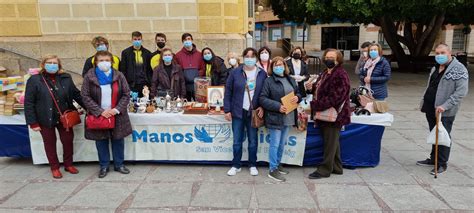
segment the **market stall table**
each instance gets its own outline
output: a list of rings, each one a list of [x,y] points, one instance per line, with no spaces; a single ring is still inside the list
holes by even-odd
[[[130,118],[134,128],[134,134],[126,139],[126,155],[128,160],[158,160],[162,162],[217,163],[229,163],[232,158],[232,139],[229,122],[225,121],[224,117],[220,115],[188,115],[168,113],[160,113],[156,114],[130,114]],[[379,163],[382,138],[385,127],[390,126],[393,121],[393,117],[390,113],[351,117],[352,124],[346,126],[340,137],[341,145],[342,165],[355,167],[366,166],[375,166]],[[33,157],[34,164],[47,163],[39,133],[29,134],[23,115],[14,116],[0,116],[0,156],[7,157]],[[290,135],[289,141],[285,148],[284,162],[295,165],[314,165],[322,162],[323,150],[323,143],[319,133],[319,129],[314,127],[312,121],[308,126],[307,133],[294,131]],[[83,124],[75,127],[75,161],[97,161],[94,142],[83,139]],[[267,161],[268,133],[262,127],[259,133],[259,160]]]

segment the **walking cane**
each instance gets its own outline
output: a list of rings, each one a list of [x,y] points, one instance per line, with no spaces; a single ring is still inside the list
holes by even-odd
[[[439,128],[439,117],[440,113],[436,112],[436,127],[435,134],[436,132],[435,143],[435,159],[434,174],[434,178],[437,179],[438,163],[438,146]]]

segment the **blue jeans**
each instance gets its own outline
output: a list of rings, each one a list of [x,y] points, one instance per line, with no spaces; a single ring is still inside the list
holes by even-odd
[[[275,129],[269,128],[270,137],[269,156],[269,171],[273,171],[278,168],[279,164],[280,164],[284,149],[284,146],[287,141],[288,134],[289,132],[290,126],[285,126],[281,129]]]
[[[121,139],[116,139],[118,140],[113,139],[99,140],[96,141],[96,146],[98,153],[100,167],[101,169],[110,167],[109,166],[110,160],[110,152],[109,147],[110,141],[112,145],[112,153],[114,164],[114,168],[118,168],[122,166],[123,166],[124,158],[124,140],[123,138]]]
[[[248,149],[249,159],[248,157],[249,166],[252,167],[256,166],[257,156],[257,149],[258,145],[257,140],[257,129],[251,126],[251,117],[248,112],[244,110],[242,119],[232,117],[233,144],[233,158],[232,163],[235,168],[241,168],[242,149],[242,145],[245,137],[245,131],[247,134],[248,145]]]

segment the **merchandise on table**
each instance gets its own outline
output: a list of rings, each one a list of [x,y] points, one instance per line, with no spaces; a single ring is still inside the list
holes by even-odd
[[[211,79],[206,77],[202,78],[196,78],[194,79],[195,91],[195,101],[198,102],[203,103],[207,103],[207,89],[211,84]]]

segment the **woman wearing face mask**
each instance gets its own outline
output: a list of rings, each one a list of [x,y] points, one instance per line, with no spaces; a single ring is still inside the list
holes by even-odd
[[[256,66],[257,56],[256,50],[252,48],[246,48],[243,52],[244,65],[232,70],[228,77],[225,87],[224,104],[225,120],[232,121],[233,143],[233,154],[232,167],[227,173],[230,177],[241,171],[242,145],[245,132],[247,135],[249,160],[250,174],[254,176],[258,175],[258,171],[256,167],[257,157],[257,150],[258,144],[257,129],[252,127],[251,122],[251,114],[252,110],[258,110],[258,116],[263,117],[263,110],[258,101],[264,82],[267,76],[266,72],[262,69]]]
[[[240,60],[238,56],[235,52],[229,52],[227,55],[226,60],[229,66],[226,71],[226,80],[227,78],[227,77],[232,70],[240,66]]]
[[[266,72],[268,72],[268,68],[269,68],[271,62],[270,57],[271,59],[271,51],[268,47],[264,46],[265,47],[260,48],[258,52],[258,61],[257,65],[258,67],[263,69]]]
[[[369,47],[369,59],[365,62],[364,66],[360,70],[359,78],[363,83],[363,85],[373,91],[373,97],[378,100],[384,100],[388,95],[387,83],[391,76],[391,69],[390,64],[386,58],[382,57],[382,48],[380,44],[371,44]]]
[[[151,92],[151,97],[157,97],[155,96],[165,97],[167,93],[172,97],[178,97],[185,98],[186,94],[186,91],[184,75],[181,66],[173,59],[174,55],[171,49],[166,48],[162,50],[162,56],[160,64],[154,69],[153,74]]]
[[[215,55],[213,51],[208,47],[207,47],[202,50],[202,56],[204,64],[205,72],[205,76],[210,78],[211,80],[211,84],[212,86],[216,86],[225,85],[227,74],[225,73],[226,69],[223,59]]]
[[[265,112],[265,127],[269,130],[270,136],[269,161],[269,172],[268,177],[277,181],[283,181],[287,180],[280,174],[289,174],[288,170],[284,169],[280,163],[283,154],[284,146],[287,141],[288,134],[291,127],[297,125],[297,115],[296,110],[289,112],[287,108],[281,104],[281,98],[291,93],[295,95],[292,100],[293,103],[297,103],[301,101],[301,97],[298,86],[295,80],[291,78],[289,68],[282,57],[275,57],[272,62],[268,73],[269,77],[265,81],[259,101]]]
[[[295,47],[290,53],[291,58],[286,61],[287,64],[290,72],[289,75],[297,82],[300,94],[303,96],[301,97],[306,97],[306,91],[304,87],[304,81],[308,80],[309,76],[309,75],[306,62],[303,61],[302,58],[303,49],[300,47]]]
[[[332,174],[343,174],[342,161],[341,161],[339,137],[342,126],[346,125],[350,123],[350,104],[349,100],[350,82],[348,75],[342,66],[343,61],[343,57],[341,52],[335,49],[327,49],[323,55],[323,61],[327,68],[322,73],[312,87],[313,99],[311,102],[312,117],[314,117],[314,113],[330,109],[331,107],[337,110],[338,114],[335,122],[328,122],[319,120],[315,120],[316,125],[320,128],[321,135],[324,143],[324,152],[323,161],[317,168],[317,170],[309,175],[309,179],[316,179],[329,177]]]
[[[111,129],[89,129],[86,122],[85,138],[91,140],[95,140],[98,153],[100,167],[99,174],[99,178],[105,177],[109,171],[110,155],[109,145],[112,144],[112,155],[114,163],[114,170],[123,174],[127,174],[131,172],[124,166],[124,138],[132,133],[132,129],[127,110],[130,99],[130,90],[128,86],[127,81],[123,74],[112,68],[112,56],[109,52],[101,51],[95,55],[95,68],[89,70],[84,79],[81,92],[85,106],[89,114],[97,117],[102,116],[106,118],[114,117],[115,121],[115,128]]]
[[[63,160],[65,171],[75,175],[79,172],[73,165],[73,142],[74,134],[73,129],[66,130],[60,122],[60,114],[58,108],[63,112],[67,110],[74,109],[73,100],[77,102],[79,105],[83,106],[82,99],[79,91],[75,86],[70,75],[64,72],[59,58],[54,55],[47,55],[42,60],[40,65],[41,69],[40,74],[31,76],[27,82],[25,94],[25,116],[26,122],[33,131],[39,131],[43,139],[46,155],[51,168],[53,178],[63,178],[60,169],[60,164],[58,159],[56,150],[57,130],[63,147]],[[55,98],[53,100],[50,90]]]

